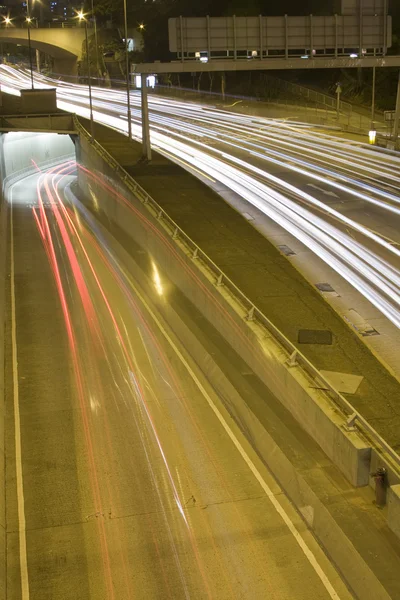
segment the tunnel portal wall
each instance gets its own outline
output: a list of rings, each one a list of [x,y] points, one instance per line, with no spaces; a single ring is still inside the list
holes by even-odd
[[[4,162],[4,177],[18,176],[30,169],[33,171],[36,169],[35,163],[39,166],[52,162],[74,153],[74,145],[70,136],[51,133],[10,132],[3,136],[3,142],[1,150]]]

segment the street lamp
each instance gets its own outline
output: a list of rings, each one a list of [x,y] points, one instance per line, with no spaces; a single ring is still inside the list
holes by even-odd
[[[11,18],[7,16],[7,17],[4,18],[4,22],[6,26],[10,25],[11,23]]]
[[[34,87],[33,70],[31,47],[31,39],[30,30],[32,19],[30,16],[27,16],[26,20],[28,27],[28,37],[29,57],[30,66],[31,82],[31,88],[33,91]]]
[[[88,32],[87,27],[87,21],[83,12],[81,10],[78,14],[78,18],[80,22],[84,21],[85,29],[86,56],[87,62],[88,81],[89,95],[90,117],[90,128],[91,138],[94,139],[94,124],[93,115],[92,100],[91,77],[89,54]]]
[[[128,39],[127,16],[127,7],[126,0],[124,0],[124,20],[125,42],[125,46],[126,68],[126,79],[127,101],[127,107],[128,129],[128,134],[130,141],[132,138],[132,129],[131,116],[130,93],[130,75],[129,68],[128,45]]]
[[[99,57],[98,46],[97,25],[97,20],[96,16],[94,12],[94,0],[91,0],[91,8],[94,24],[95,47],[96,51],[96,60],[97,74],[96,72],[97,79],[97,83],[99,83],[98,79],[99,75],[100,68]]]

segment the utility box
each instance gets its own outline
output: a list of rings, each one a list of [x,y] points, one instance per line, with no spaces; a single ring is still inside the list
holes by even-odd
[[[49,89],[29,89],[21,90],[21,105],[22,113],[27,114],[46,114],[58,112],[57,107],[56,88],[51,88]]]

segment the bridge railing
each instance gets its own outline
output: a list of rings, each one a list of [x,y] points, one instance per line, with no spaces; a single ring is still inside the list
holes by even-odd
[[[242,309],[244,317],[247,321],[259,323],[276,340],[287,356],[286,362],[288,368],[301,367],[306,374],[313,379],[321,391],[325,392],[328,398],[346,419],[346,427],[348,431],[357,430],[371,443],[380,454],[385,454],[392,460],[391,465],[399,476],[400,472],[400,456],[334,386],[322,375],[317,367],[308,360],[305,356],[264,314],[184,231],[166,212],[127,172],[105,149],[98,141],[91,137],[75,114],[74,119],[76,130],[89,141],[97,152],[121,179],[134,196],[141,202],[158,221],[162,222],[171,239],[178,240],[183,243],[192,259],[203,263],[217,287],[223,286]]]

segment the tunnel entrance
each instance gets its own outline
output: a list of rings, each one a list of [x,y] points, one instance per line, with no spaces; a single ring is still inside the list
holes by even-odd
[[[28,175],[30,171],[35,172],[39,168],[48,167],[64,160],[70,160],[75,157],[75,148],[71,137],[67,135],[51,133],[25,132],[11,132],[0,135],[0,143],[1,175],[3,183],[23,175]]]

